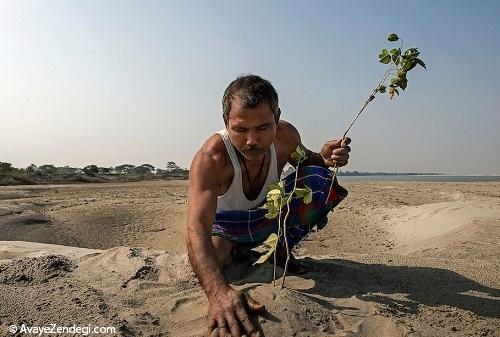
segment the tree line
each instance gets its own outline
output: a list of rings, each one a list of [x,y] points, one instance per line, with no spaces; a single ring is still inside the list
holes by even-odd
[[[129,180],[133,180],[161,178],[168,178],[187,179],[188,175],[188,170],[182,168],[172,161],[168,161],[165,167],[158,168],[150,164],[144,164],[140,165],[124,164],[113,167],[103,167],[93,164],[88,165],[82,168],[66,166],[60,167],[50,164],[46,164],[39,166],[32,164],[25,168],[19,168],[13,167],[11,163],[5,162],[0,162],[0,184],[7,185],[18,183],[38,183],[46,181],[63,180],[65,179],[84,182],[91,182]],[[100,180],[95,180],[98,178],[103,178]]]

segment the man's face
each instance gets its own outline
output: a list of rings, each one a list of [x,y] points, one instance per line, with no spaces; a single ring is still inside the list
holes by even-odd
[[[270,106],[267,102],[262,102],[257,106],[253,108],[243,108],[238,98],[237,98],[232,100],[231,109],[226,127],[229,133],[230,140],[233,144],[243,155],[248,160],[259,160],[263,158],[267,152],[271,144],[275,140],[276,132],[276,122]]]

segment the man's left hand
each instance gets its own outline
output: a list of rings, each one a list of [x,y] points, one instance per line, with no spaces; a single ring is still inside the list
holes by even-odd
[[[321,149],[320,154],[323,159],[326,166],[331,167],[337,166],[340,167],[345,166],[348,162],[349,157],[349,153],[352,149],[348,146],[351,142],[351,138],[347,137],[340,140],[332,140],[327,142],[323,145]]]

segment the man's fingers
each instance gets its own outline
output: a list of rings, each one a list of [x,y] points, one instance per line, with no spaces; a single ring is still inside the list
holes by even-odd
[[[337,159],[332,159],[326,160],[326,164],[330,167],[336,166],[335,165],[339,167],[344,166],[348,163],[348,161],[347,159],[343,159],[335,158]]]
[[[347,137],[343,139],[341,143],[341,146],[344,147],[350,144],[351,143],[351,139],[348,137]]]
[[[240,322],[244,328],[246,332],[247,336],[251,336],[252,337],[257,335],[258,331],[252,322],[249,316],[245,310],[240,308],[241,309],[237,310],[237,315]]]
[[[217,327],[213,329],[207,329],[207,333],[204,335],[207,337],[218,337],[220,336],[219,332],[219,328]]]
[[[341,139],[337,140],[338,139],[327,141],[325,144],[326,147],[331,150],[343,147],[347,147],[351,142],[351,139],[347,137],[345,139]]]
[[[335,161],[347,161],[349,158],[349,154],[347,153],[338,154],[334,153],[330,158],[330,160]]]
[[[347,161],[336,161],[335,164],[339,167],[345,166],[347,163]]]
[[[218,328],[217,330],[217,334],[214,334],[214,332],[218,325],[217,321],[214,319],[210,319],[205,331],[204,335],[205,337],[209,337],[218,336]]]
[[[245,296],[249,309],[253,311],[259,312],[265,310],[265,306],[259,303],[253,299],[250,295],[246,294],[245,295]]]
[[[326,142],[324,145],[325,146],[329,149],[333,149],[338,148],[341,146],[341,140],[338,140],[334,139],[336,140],[331,140]]]
[[[230,332],[231,336],[234,337],[241,337],[241,333],[238,321],[237,320],[232,314],[228,314],[226,317],[226,319],[228,324],[227,331],[225,332]]]
[[[332,155],[343,155],[348,154],[351,150],[352,149],[349,146],[345,147],[337,148],[332,151]]]
[[[229,328],[226,322],[223,318],[217,319],[218,327],[213,331],[218,330],[219,334],[217,335],[220,337],[226,337],[226,336],[229,332]]]

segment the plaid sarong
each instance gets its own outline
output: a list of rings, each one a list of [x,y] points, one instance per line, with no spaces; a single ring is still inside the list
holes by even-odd
[[[333,173],[329,169],[318,166],[299,167],[297,184],[297,188],[304,188],[304,185],[308,186],[313,192],[312,202],[305,205],[301,198],[294,197],[290,203],[290,213],[287,220],[287,236],[289,244],[292,247],[305,237],[315,225],[318,229],[325,228],[327,221],[327,214],[343,200],[348,194],[347,190],[340,186],[335,178],[330,193],[328,194],[332,181]],[[215,222],[212,229],[212,235],[219,236],[234,242],[245,244],[257,244],[263,242],[272,233],[278,233],[278,218],[272,219],[266,218],[267,209],[256,208],[249,210],[222,211],[216,213]],[[295,177],[295,171],[284,178],[286,192],[290,192],[293,188]],[[283,207],[281,218],[284,219],[287,209]],[[261,206],[267,201],[264,201]]]

